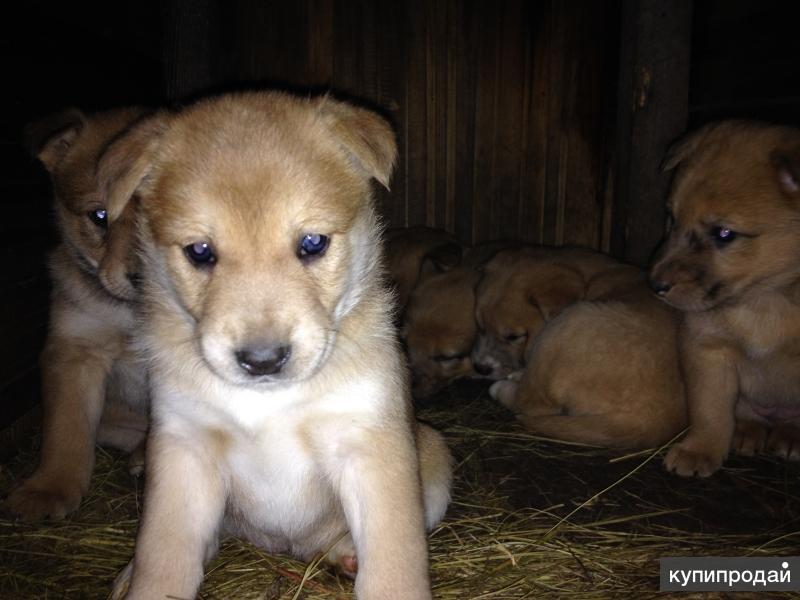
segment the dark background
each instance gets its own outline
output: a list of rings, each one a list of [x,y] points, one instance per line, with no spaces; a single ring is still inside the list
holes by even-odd
[[[423,224],[449,229],[467,244],[508,236],[548,244],[581,243],[644,265],[662,232],[664,195],[669,181],[657,168],[665,148],[685,129],[722,117],[752,117],[800,125],[800,37],[797,32],[800,3],[771,0],[581,0],[434,1],[306,0],[271,2],[261,0],[79,3],[28,1],[0,19],[3,90],[0,124],[0,206],[0,451],[14,445],[20,431],[34,419],[39,387],[36,360],[46,330],[48,281],[44,267],[45,252],[54,242],[46,173],[20,148],[21,130],[27,122],[71,105],[89,111],[131,104],[161,105],[184,102],[206,91],[269,85],[301,89],[331,89],[383,106],[398,132],[400,159],[390,193],[379,194],[380,209],[392,227]]]

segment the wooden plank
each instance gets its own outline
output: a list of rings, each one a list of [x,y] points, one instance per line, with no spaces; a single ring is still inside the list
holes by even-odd
[[[491,203],[491,239],[517,239],[520,235],[520,223],[517,217],[520,211],[519,192],[521,181],[521,165],[524,155],[523,147],[524,117],[526,73],[525,39],[527,35],[528,20],[525,11],[525,4],[517,1],[505,1],[498,7],[498,32],[497,81],[495,99],[496,124],[495,149],[493,155],[493,195]],[[512,85],[505,85],[504,82],[516,82]]]
[[[411,225],[428,225],[428,179],[434,174],[429,172],[427,142],[429,133],[428,120],[427,33],[428,28],[426,2],[419,0],[412,0],[409,4],[405,24],[408,41],[406,60],[406,78],[407,92],[406,96],[407,116],[405,131],[405,150],[407,169],[406,192],[406,224]]]
[[[565,159],[563,111],[564,85],[565,22],[564,13],[566,9],[563,3],[554,0],[549,3],[549,10],[545,21],[549,42],[545,60],[548,64],[547,68],[548,76],[545,85],[551,86],[547,97],[546,112],[546,153],[544,157],[545,181],[542,216],[543,220],[542,231],[542,243],[559,246],[563,243],[564,179],[565,174],[561,169],[561,163]]]
[[[692,0],[622,0],[622,13],[617,132],[617,164],[615,213],[611,242],[612,252],[640,265],[646,265],[662,235],[665,215],[664,202],[669,187],[669,175],[660,172],[659,165],[669,144],[685,130],[687,124],[692,6]]]
[[[476,7],[476,0],[466,0],[462,2],[455,1],[453,18],[458,24],[456,46],[455,86],[458,92],[456,97],[455,150],[455,201],[454,230],[458,239],[464,243],[471,244],[475,242],[473,208],[475,203],[474,188],[475,107],[476,99],[475,89],[476,75],[474,67],[477,60],[478,41],[482,31],[482,27]]]
[[[331,85],[333,78],[334,67],[333,54],[334,0],[305,0],[305,26],[308,33],[307,38],[307,49],[306,80],[310,85],[324,87]]]
[[[522,185],[524,189],[524,200],[520,207],[521,239],[528,242],[543,243],[545,238],[545,204],[548,174],[547,165],[550,96],[555,93],[551,85],[551,50],[553,45],[551,21],[552,1],[540,3],[538,12],[531,16],[531,39],[529,51],[530,55],[531,73],[530,90],[527,102],[527,113],[525,168],[522,178]]]
[[[391,182],[391,192],[386,194],[380,193],[379,198],[383,216],[390,227],[401,227],[407,225],[406,216],[406,186],[408,166],[406,151],[406,130],[408,116],[406,98],[407,91],[405,74],[406,56],[406,38],[404,25],[406,21],[406,9],[403,3],[385,2],[376,4],[377,26],[381,32],[377,39],[380,67],[377,74],[378,85],[378,103],[387,110],[396,132],[398,148],[398,161]]]
[[[474,243],[492,239],[492,209],[495,198],[495,168],[497,136],[497,97],[499,93],[498,68],[500,57],[500,46],[502,42],[494,8],[495,3],[482,2],[478,3],[478,17],[483,24],[483,33],[478,42],[478,54],[476,63],[477,75],[475,90],[475,140],[473,160],[473,192],[474,196],[473,215],[473,231]]]
[[[164,94],[168,101],[183,100],[210,86],[213,82],[212,71],[212,30],[217,22],[216,3],[211,0],[169,0],[162,3],[162,20],[163,42],[162,60],[163,88]]]

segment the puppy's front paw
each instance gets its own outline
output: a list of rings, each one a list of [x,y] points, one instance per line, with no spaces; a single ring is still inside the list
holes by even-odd
[[[797,426],[786,424],[776,426],[771,432],[766,444],[768,452],[781,458],[794,461],[800,461],[800,430]]]
[[[693,444],[685,440],[670,448],[665,458],[664,463],[668,471],[673,472],[681,476],[688,477],[696,475],[702,477],[708,477],[720,468],[725,457],[724,453],[720,453],[699,444]]]
[[[39,481],[35,476],[23,483],[10,494],[6,500],[4,507],[6,511],[26,522],[32,522],[47,519],[61,519],[78,508],[83,494],[78,487],[67,487],[44,481]]]
[[[768,430],[764,425],[751,421],[737,421],[731,449],[738,454],[744,456],[753,456],[763,453],[766,447],[768,434]]]
[[[489,394],[496,400],[508,408],[513,408],[518,387],[518,382],[509,378],[495,382],[489,387]]]
[[[133,568],[133,560],[131,560],[115,579],[113,583],[112,591],[110,596],[110,600],[122,600],[127,594],[130,584]]]

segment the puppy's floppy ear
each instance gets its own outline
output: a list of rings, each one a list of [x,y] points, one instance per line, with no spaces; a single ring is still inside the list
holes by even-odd
[[[97,169],[98,186],[105,199],[110,225],[122,215],[128,203],[146,179],[152,168],[159,148],[161,138],[168,125],[168,114],[164,112],[157,112],[138,121],[114,140],[106,149],[100,159]]]
[[[776,150],[771,153],[770,158],[770,162],[776,170],[779,184],[783,192],[789,196],[795,198],[800,197],[800,146],[787,150]]]
[[[123,300],[131,300],[136,292],[134,283],[139,267],[137,254],[135,250],[137,201],[133,197],[141,188],[151,170],[159,147],[160,139],[167,126],[167,117],[165,113],[157,113],[139,120],[112,141],[100,158],[97,170],[98,187],[103,195],[108,213],[108,229],[105,254],[100,264],[98,275],[103,285],[109,293]]]
[[[134,283],[138,275],[139,266],[137,254],[135,250],[136,224],[136,213],[139,204],[135,200],[127,203],[122,212],[109,227],[106,239],[106,249],[98,270],[98,275],[103,286],[111,294],[121,300],[132,300],[136,292]]]
[[[319,100],[319,112],[337,141],[360,168],[388,189],[391,175],[397,156],[397,147],[394,133],[389,123],[375,112],[332,99],[326,96]]]
[[[695,131],[685,135],[672,144],[666,153],[664,158],[661,163],[661,170],[665,172],[673,169],[692,156],[711,130],[716,126],[712,123],[701,128]]]
[[[86,116],[79,110],[75,108],[70,108],[31,123],[26,126],[23,132],[24,145],[31,156],[37,157],[51,174],[55,168],[67,153],[87,122]]]
[[[438,268],[440,272],[446,271],[460,264],[462,257],[462,248],[457,242],[446,242],[429,250],[423,258],[423,260],[428,259]]]
[[[446,242],[428,251],[422,258],[419,269],[418,277],[417,281],[420,282],[433,275],[443,273],[452,269],[460,264],[462,256],[462,247],[458,244],[454,242]]]

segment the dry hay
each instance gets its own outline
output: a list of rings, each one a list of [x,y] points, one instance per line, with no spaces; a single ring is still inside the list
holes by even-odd
[[[435,402],[418,410],[421,417],[444,432],[457,461],[453,502],[443,523],[430,536],[431,568],[436,599],[506,599],[566,596],[571,598],[658,597],[658,558],[668,556],[718,555],[786,556],[796,554],[800,540],[800,466],[767,458],[734,460],[710,480],[686,480],[666,474],[661,464],[662,451],[650,451],[630,455],[545,441],[521,430],[486,394],[484,385],[467,383],[447,389]],[[61,522],[27,525],[0,519],[0,598],[105,598],[114,577],[131,557],[141,496],[140,484],[127,475],[126,457],[101,450],[90,493],[78,513]],[[201,598],[326,599],[352,598],[352,583],[318,564],[307,565],[283,556],[272,556],[236,539],[224,542],[219,557],[209,566]],[[30,453],[3,470],[4,484],[30,466]]]

